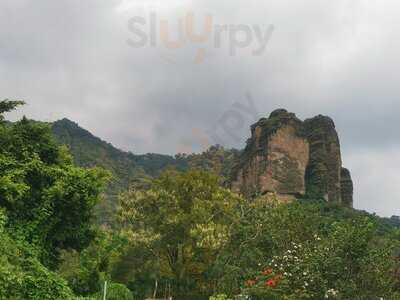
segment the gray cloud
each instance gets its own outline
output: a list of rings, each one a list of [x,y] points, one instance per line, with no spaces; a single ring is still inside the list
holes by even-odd
[[[245,92],[250,91],[258,112],[264,116],[277,107],[284,107],[305,118],[322,113],[334,118],[341,137],[344,163],[352,169],[356,185],[356,207],[386,215],[399,214],[397,200],[400,191],[395,183],[400,180],[395,168],[400,149],[397,121],[400,110],[398,76],[400,41],[397,37],[400,32],[400,24],[396,21],[400,11],[399,1],[326,1],[314,0],[300,1],[278,0],[271,1],[241,0],[211,1],[151,0],[145,1],[79,0],[55,1],[3,0],[0,5],[0,87],[4,97],[22,98],[30,104],[11,117],[17,118],[24,114],[36,119],[53,120],[67,116],[94,133],[122,148],[136,153],[149,152],[174,153],[181,150],[197,150],[214,141],[210,134],[237,102],[246,104]],[[144,17],[148,25],[150,12],[170,22],[172,38],[176,37],[178,19],[193,11],[200,29],[206,14],[212,14],[214,24],[259,26],[265,30],[272,24],[275,28],[265,53],[260,56],[251,56],[256,45],[254,41],[249,47],[237,50],[237,56],[229,56],[229,36],[223,34],[220,49],[216,49],[210,40],[203,45],[192,43],[178,49],[167,49],[161,44],[157,47],[131,48],[126,41],[135,37],[128,27],[128,19],[137,16]],[[219,129],[218,133],[226,146],[242,147],[248,135],[248,126],[257,119],[241,110],[243,125],[236,130],[241,139],[233,138]],[[199,48],[204,48],[206,52],[203,63],[195,64],[195,58]]]

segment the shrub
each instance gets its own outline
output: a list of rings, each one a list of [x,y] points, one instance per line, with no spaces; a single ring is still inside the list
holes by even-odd
[[[106,299],[109,300],[133,300],[133,296],[132,293],[125,285],[117,283],[109,283],[107,289],[107,295]],[[98,299],[102,299],[103,294],[104,293],[100,292],[97,297]]]

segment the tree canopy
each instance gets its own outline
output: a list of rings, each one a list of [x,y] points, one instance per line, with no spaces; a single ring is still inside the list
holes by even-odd
[[[0,299],[65,299],[72,297],[72,293],[63,280],[50,270],[57,266],[61,249],[71,249],[82,250],[90,243],[94,236],[92,225],[93,208],[97,202],[107,180],[108,173],[99,169],[86,170],[73,166],[71,158],[65,148],[58,146],[54,140],[48,125],[24,119],[11,125],[0,123],[0,189],[1,227],[0,246],[2,247],[1,256],[3,266],[0,271]],[[3,113],[10,111],[24,102],[4,100],[0,102],[0,118],[4,120]]]

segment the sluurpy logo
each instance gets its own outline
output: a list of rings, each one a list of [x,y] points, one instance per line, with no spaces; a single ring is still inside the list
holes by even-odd
[[[262,25],[230,24],[216,24],[214,16],[210,14],[206,14],[197,19],[194,12],[188,12],[173,22],[167,19],[159,17],[156,12],[150,12],[147,17],[139,16],[132,17],[128,21],[128,30],[132,35],[127,41],[128,45],[134,48],[151,47],[162,47],[169,50],[183,49],[190,45],[195,46],[195,52],[193,55],[193,63],[198,64],[204,62],[207,55],[210,50],[221,49],[225,47],[230,56],[236,56],[241,49],[252,47],[249,55],[256,56],[260,56],[264,54],[274,31],[274,25],[269,25],[264,28]],[[197,24],[201,24],[198,29]]]

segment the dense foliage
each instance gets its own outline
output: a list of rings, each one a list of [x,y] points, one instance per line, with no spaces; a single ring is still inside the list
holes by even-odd
[[[0,299],[72,299],[74,295],[66,282],[55,271],[60,260],[60,255],[63,249],[81,251],[89,245],[95,236],[95,230],[92,225],[93,209],[99,198],[108,176],[107,172],[97,169],[87,170],[75,167],[70,156],[65,148],[58,146],[53,137],[49,126],[24,119],[11,125],[3,122],[3,114],[22,104],[20,101],[0,101],[0,228]]]
[[[92,209],[95,205],[104,184],[106,173],[98,169],[86,170],[75,167],[65,149],[59,147],[53,139],[50,130],[46,125],[35,123],[24,118],[12,126],[1,126],[0,133],[0,204],[5,209],[9,219],[7,226],[13,229],[14,233],[36,247],[43,262],[50,264],[54,263],[59,249],[67,248],[82,249],[87,246],[93,236],[90,220],[92,215]]]
[[[207,295],[212,288],[214,284],[208,274],[218,255],[229,239],[230,227],[237,217],[237,207],[242,200],[228,190],[220,187],[217,176],[201,171],[191,171],[183,174],[168,170],[152,183],[151,189],[142,191],[134,190],[122,195],[119,215],[123,234],[128,236],[130,243],[128,249],[130,256],[136,251],[139,258],[137,266],[131,265],[133,270],[151,273],[154,278],[171,284],[175,292],[175,296],[183,299],[189,295],[193,298],[199,295]],[[142,264],[147,262],[148,269]]]
[[[50,300],[57,299],[71,299],[73,295],[71,290],[68,288],[67,283],[56,274],[45,268],[35,256],[29,247],[21,242],[13,240],[7,232],[6,225],[8,221],[3,211],[0,211],[0,299],[46,299]]]
[[[399,280],[397,276],[400,265],[397,258],[400,247],[399,236],[400,232],[375,216],[323,202],[305,201],[283,204],[261,198],[251,202],[246,201],[219,186],[216,176],[199,171],[191,171],[184,174],[168,172],[155,181],[150,189],[129,191],[121,199],[120,217],[122,222],[122,234],[128,237],[127,245],[114,268],[114,278],[138,289],[147,287],[141,296],[150,295],[154,292],[152,283],[157,282],[159,286],[159,296],[171,289],[175,299],[206,299],[213,294],[219,297],[251,296],[255,299],[352,299],[396,299],[399,295]]]

